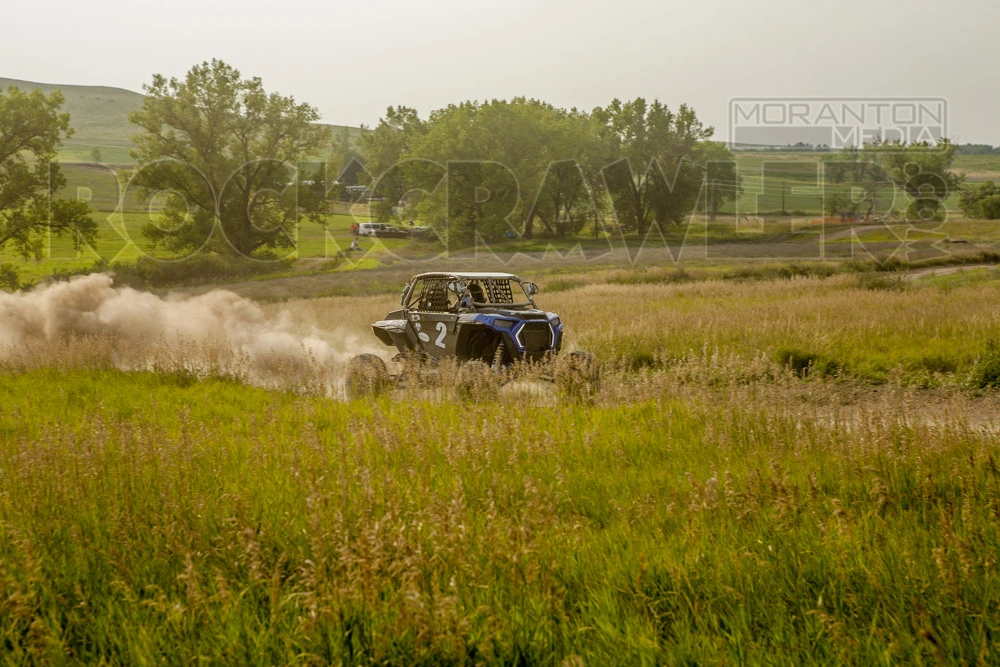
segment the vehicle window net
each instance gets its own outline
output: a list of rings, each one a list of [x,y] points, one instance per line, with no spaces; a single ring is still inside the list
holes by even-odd
[[[431,279],[423,281],[419,288],[419,294],[410,300],[410,307],[416,306],[419,311],[439,312],[446,312],[449,310],[448,279]]]
[[[509,280],[495,279],[489,279],[481,281],[486,290],[486,295],[489,303],[498,304],[513,304],[514,302],[511,285]]]

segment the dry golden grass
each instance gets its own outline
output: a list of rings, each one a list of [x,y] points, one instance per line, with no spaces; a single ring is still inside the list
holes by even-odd
[[[559,313],[566,325],[566,349],[589,350],[603,361],[634,369],[645,367],[663,369],[684,362],[728,359],[746,375],[769,372],[766,367],[785,364],[789,351],[814,356],[816,369],[822,374],[876,384],[889,382],[927,386],[962,382],[964,372],[986,353],[991,340],[1000,341],[1000,312],[994,306],[1000,299],[1000,283],[994,281],[953,289],[896,282],[893,277],[871,285],[853,274],[832,277],[750,282],[709,281],[681,284],[596,284],[538,296],[541,307]],[[376,343],[369,324],[399,306],[393,297],[355,297],[302,300],[264,307],[271,315],[285,311],[301,333],[316,329],[341,332],[355,343]]]

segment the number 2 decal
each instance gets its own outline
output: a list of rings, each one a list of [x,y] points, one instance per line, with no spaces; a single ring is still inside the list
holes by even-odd
[[[435,345],[444,348],[445,346],[444,339],[447,333],[447,326],[445,322],[441,321],[436,323],[436,328],[439,332],[439,334],[435,341]]]

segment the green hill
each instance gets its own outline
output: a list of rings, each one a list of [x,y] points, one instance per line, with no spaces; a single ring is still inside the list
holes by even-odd
[[[108,163],[123,163],[132,162],[127,152],[131,146],[130,136],[134,132],[128,121],[128,114],[142,105],[143,95],[134,92],[114,87],[48,84],[0,78],[0,89],[15,85],[25,91],[40,88],[47,94],[56,90],[61,90],[66,100],[62,108],[71,115],[71,125],[76,131],[73,137],[65,141],[59,156],[60,161],[67,162],[93,161],[93,148],[98,147],[101,154],[101,160]]]
[[[100,86],[87,86],[39,83],[13,79],[0,78],[0,90],[14,85],[24,90],[40,88],[46,93],[61,89],[65,99],[63,109],[71,115],[71,125],[76,131],[72,138],[65,140],[59,155],[60,162],[100,162],[119,165],[134,162],[128,153],[132,145],[131,138],[136,129],[128,122],[128,113],[141,107],[144,96],[135,92],[119,88]],[[347,128],[354,139],[359,132],[358,128]],[[95,148],[99,151],[100,160],[95,160]],[[344,126],[330,125],[336,131]]]

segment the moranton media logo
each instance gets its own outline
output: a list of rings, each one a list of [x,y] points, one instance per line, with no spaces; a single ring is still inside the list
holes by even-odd
[[[942,98],[734,98],[729,101],[730,147],[734,149],[762,147],[828,147],[834,149],[857,147],[879,140],[890,142],[897,140],[905,143],[924,142],[935,146],[947,133],[947,102]]]

